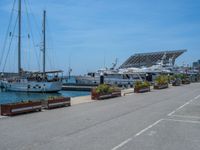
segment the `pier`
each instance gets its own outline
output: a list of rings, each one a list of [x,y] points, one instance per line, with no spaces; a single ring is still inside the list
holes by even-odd
[[[46,150],[55,149],[64,150],[68,149],[73,150],[103,150],[131,150],[135,149],[140,150],[147,150],[152,149],[156,150],[165,149],[174,149],[189,150],[187,149],[199,150],[199,145],[200,133],[199,128],[200,108],[200,83],[193,83],[193,84],[177,87],[173,87],[163,90],[152,90],[152,92],[141,94],[131,94],[118,98],[102,101],[91,101],[89,96],[83,98],[85,102],[81,104],[79,103],[73,105],[69,108],[64,108],[47,111],[14,117],[1,117],[0,122],[1,123],[0,130],[0,149],[5,149],[20,150],[25,149],[36,150]]]

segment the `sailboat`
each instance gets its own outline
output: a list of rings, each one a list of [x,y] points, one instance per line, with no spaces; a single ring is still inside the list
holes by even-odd
[[[18,0],[18,75],[14,77],[10,78],[4,78],[2,81],[1,86],[6,89],[4,90],[19,92],[57,92],[61,90],[62,88],[62,79],[60,76],[61,73],[62,75],[62,71],[46,71],[46,56],[45,58],[46,52],[46,12],[44,9],[43,16],[43,45],[42,49],[43,55],[43,71],[41,72],[31,72],[25,71],[22,69],[21,62],[21,30],[22,32],[21,21],[22,16],[21,14],[22,10],[21,9],[21,0]]]

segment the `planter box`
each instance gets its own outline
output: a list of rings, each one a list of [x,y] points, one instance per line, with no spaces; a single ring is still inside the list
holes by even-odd
[[[180,86],[181,84],[181,80],[176,80],[172,82],[172,86]]]
[[[154,89],[164,89],[168,88],[168,84],[163,84],[165,85],[154,85]]]
[[[190,81],[188,80],[182,80],[182,84],[190,84]]]
[[[5,116],[9,116],[21,114],[30,112],[41,111],[42,107],[42,106],[41,102],[26,102],[22,103],[18,103],[6,104],[2,104],[1,107],[1,115]]]
[[[97,94],[94,89],[93,89],[91,93],[91,99],[94,100],[101,100],[110,98],[119,97],[121,96],[121,91],[119,91],[121,90],[117,91],[107,94]]]
[[[139,93],[150,92],[150,87],[145,87],[147,88],[134,88],[134,93]]]
[[[71,106],[71,102],[70,97],[64,97],[60,98],[56,98],[50,99],[46,101],[43,102],[42,105],[45,109],[50,109],[62,107]]]

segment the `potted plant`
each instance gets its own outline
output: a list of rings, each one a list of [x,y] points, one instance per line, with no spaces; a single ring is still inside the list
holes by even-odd
[[[24,113],[32,112],[37,111],[41,111],[42,108],[41,101],[24,101],[20,102],[7,104],[2,104],[1,107],[1,115],[9,116],[16,115]]]
[[[150,92],[150,83],[146,81],[142,82],[143,81],[137,81],[135,84],[134,88],[134,92],[137,93]]]
[[[182,84],[190,84],[190,80],[188,76],[186,74],[182,74],[181,76]]]
[[[181,80],[181,75],[179,74],[175,74],[172,79],[172,86],[180,86],[182,81]]]
[[[105,84],[102,84],[97,87],[92,89],[91,96],[92,100],[100,100],[104,99],[117,97],[121,96],[121,90],[119,88],[115,87]]]
[[[45,109],[49,109],[61,107],[71,106],[71,104],[70,97],[55,97],[51,96],[53,97],[49,97],[47,100],[43,101],[42,105]]]
[[[157,77],[154,84],[154,89],[163,89],[168,88],[168,77],[164,75],[161,75]]]

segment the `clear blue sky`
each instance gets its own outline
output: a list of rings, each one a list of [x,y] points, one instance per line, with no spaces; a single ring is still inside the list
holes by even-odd
[[[46,8],[48,16],[48,31],[47,29],[49,58],[51,60],[48,66],[49,69],[58,69],[67,70],[70,62],[74,74],[83,74],[89,71],[93,71],[104,66],[104,61],[106,66],[110,66],[114,62],[115,58],[119,58],[119,64],[123,63],[129,56],[135,53],[165,50],[188,49],[188,52],[179,58],[177,62],[179,64],[185,63],[190,64],[200,58],[200,0],[28,0],[31,5],[32,11],[39,27],[42,19],[42,10]],[[0,47],[2,52],[2,46],[8,24],[8,20],[13,1],[14,0],[0,0],[0,16],[1,20],[0,37]],[[36,61],[34,59],[33,47],[28,51],[32,54],[27,54],[27,49],[29,49],[28,42],[23,42],[23,50],[25,53],[23,57],[23,63],[25,69],[33,68],[35,71],[37,68]],[[14,70],[16,67],[16,47],[15,51],[11,52],[11,56],[7,64],[7,70]],[[33,26],[33,32],[37,34],[36,29],[39,30],[35,22],[35,27]],[[36,36],[36,43],[39,44],[40,39]],[[24,28],[28,28],[25,24]]]

